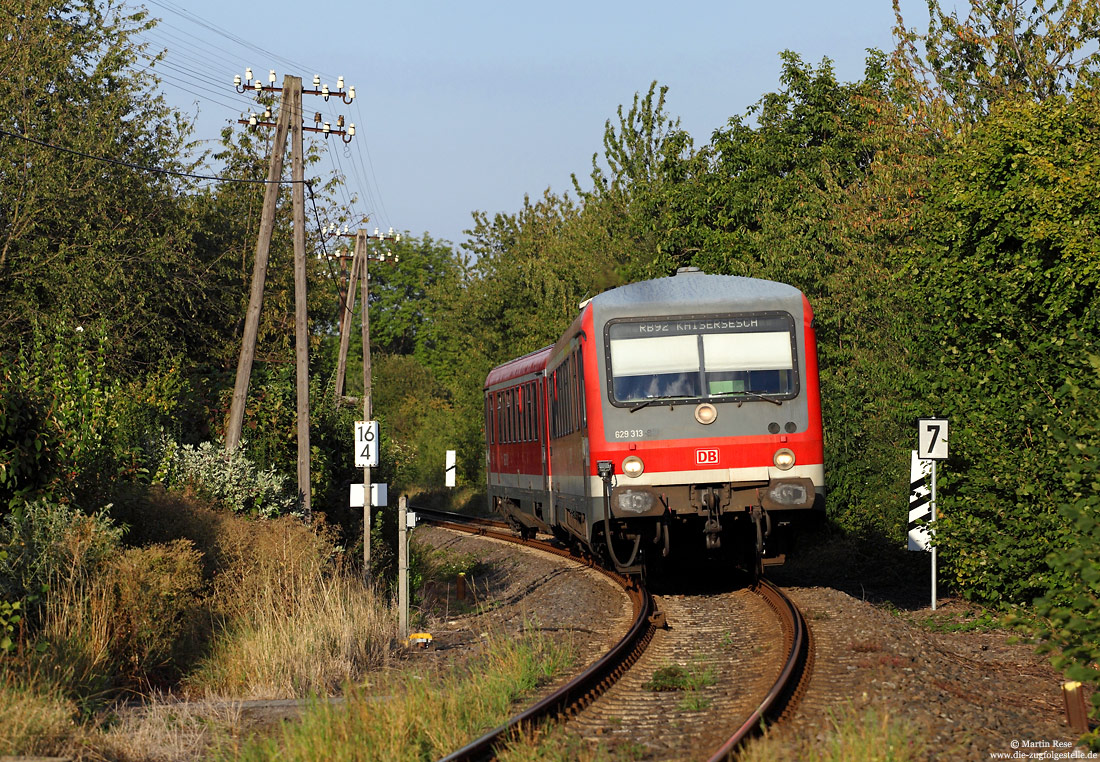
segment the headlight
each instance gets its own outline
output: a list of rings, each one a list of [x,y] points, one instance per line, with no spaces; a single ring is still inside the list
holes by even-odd
[[[773,461],[776,467],[782,470],[788,470],[794,466],[796,460],[794,452],[786,447],[777,451],[773,457]]]
[[[641,459],[637,456],[629,456],[622,462],[622,469],[624,474],[630,477],[638,477],[644,472],[644,465]]]
[[[707,403],[702,403],[696,407],[694,415],[697,421],[702,424],[707,425],[714,422],[717,416],[717,410],[713,404]]]

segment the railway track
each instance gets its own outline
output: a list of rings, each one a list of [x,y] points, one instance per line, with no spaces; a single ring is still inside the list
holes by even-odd
[[[700,596],[661,596],[659,609],[652,594],[637,582],[589,562],[591,566],[619,583],[633,603],[634,617],[627,634],[578,676],[525,711],[444,758],[449,761],[490,759],[517,730],[557,718],[570,718],[569,730],[594,741],[613,741],[616,734],[660,757],[725,760],[764,723],[779,721],[796,704],[809,679],[813,658],[812,634],[800,612],[781,590],[765,580],[747,590]],[[434,525],[511,542],[582,562],[568,551],[541,541],[517,537],[506,523],[417,508],[420,518]],[[712,668],[724,676],[717,682],[727,687],[707,693],[661,695],[638,674],[685,661],[703,674]],[[667,724],[667,705],[697,700],[696,710],[679,711],[678,729]],[[784,631],[781,646],[766,623],[772,617]],[[644,658],[647,668],[631,672],[631,667]],[[762,661],[770,665],[771,672],[760,666]],[[656,636],[657,645],[647,653]]]

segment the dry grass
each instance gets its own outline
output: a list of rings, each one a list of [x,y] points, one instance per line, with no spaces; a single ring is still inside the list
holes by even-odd
[[[75,705],[61,697],[57,691],[36,685],[28,685],[24,680],[16,680],[12,672],[5,671],[0,680],[0,756],[26,755],[31,756],[58,755],[67,753],[78,731],[73,719],[76,712]]]
[[[572,649],[537,633],[519,637],[511,635],[492,635],[486,653],[447,672],[402,671],[390,673],[373,682],[370,692],[356,688],[349,690],[344,703],[337,706],[319,702],[308,708],[300,723],[283,725],[281,737],[249,741],[237,746],[226,746],[221,757],[246,760],[368,760],[377,761],[438,758],[452,752],[507,719],[516,700],[529,698],[531,691],[572,662]]]
[[[113,641],[112,628],[114,598],[107,579],[68,584],[52,592],[45,600],[43,624],[39,642],[43,650],[32,649],[25,655],[24,667],[37,683],[46,684],[66,693],[92,700],[108,691],[118,666],[112,650]]]
[[[52,576],[34,627],[20,638],[17,652],[0,663],[0,711],[0,754],[45,753],[108,759],[188,759],[235,720],[164,699],[153,700],[140,713],[119,712],[117,724],[106,729],[95,727],[104,705],[120,696],[148,693],[151,685],[177,685],[195,697],[286,698],[333,694],[387,663],[396,638],[396,616],[384,594],[365,588],[357,575],[344,563],[333,533],[319,519],[309,526],[296,519],[253,520],[221,512],[183,496],[156,493],[146,512],[164,520],[144,523],[143,533],[132,532],[128,539],[140,547],[115,547],[95,564],[65,563]],[[82,559],[94,535],[73,531],[63,538],[79,546],[62,558]],[[132,513],[140,516],[141,504],[134,502]]]
[[[205,703],[201,704],[181,702],[168,696],[152,695],[140,706],[119,711],[114,722],[106,729],[89,734],[85,745],[95,749],[97,756],[119,762],[186,762],[206,756],[211,745],[239,730],[241,723],[241,706],[232,702]]]
[[[310,585],[300,584],[292,597],[287,597],[281,584],[259,590],[245,613],[215,641],[213,651],[185,681],[190,694],[244,698],[282,698],[333,694],[346,682],[354,681],[383,664],[396,637],[395,617],[388,603],[374,591],[364,588],[361,581],[344,574],[333,577],[317,576]]]
[[[319,521],[309,527],[289,517],[275,520],[234,520],[220,522],[214,549],[218,567],[209,608],[219,623],[210,653],[184,681],[188,693],[206,696],[233,696],[239,698],[286,698],[337,693],[345,682],[359,680],[367,672],[384,664],[396,636],[396,616],[382,595],[364,585],[343,562],[329,529]]]

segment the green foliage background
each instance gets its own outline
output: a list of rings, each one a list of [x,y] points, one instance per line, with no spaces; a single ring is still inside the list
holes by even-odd
[[[828,513],[835,526],[891,549],[903,545],[914,420],[930,413],[952,418],[952,459],[941,467],[939,541],[950,584],[962,595],[996,606],[1038,605],[1051,624],[1037,634],[1075,674],[1095,682],[1100,526],[1096,520],[1098,279],[1100,272],[1100,102],[1096,86],[1100,16],[1094,3],[974,4],[968,14],[945,14],[933,0],[927,32],[910,30],[898,12],[895,51],[869,51],[862,79],[840,83],[828,59],[814,65],[785,50],[778,87],[732,117],[704,141],[685,132],[665,107],[666,88],[655,83],[613,112],[586,177],[574,175],[571,193],[532,192],[514,214],[473,212],[469,239],[459,247],[424,234],[388,244],[394,264],[371,263],[372,399],[382,425],[384,461],[376,476],[396,493],[441,487],[444,450],[458,449],[460,486],[477,489],[484,482],[481,384],[492,365],[551,343],[573,318],[580,300],[625,282],[670,275],[680,266],[786,281],[804,290],[816,311],[827,442]],[[148,486],[157,476],[156,442],[215,443],[224,430],[246,302],[262,186],[245,183],[200,184],[140,167],[190,171],[215,158],[235,180],[263,179],[268,148],[258,134],[226,128],[216,155],[188,159],[189,121],[149,93],[148,72],[137,69],[132,37],[150,22],[145,14],[93,0],[16,0],[0,15],[0,320],[0,511],[10,518],[42,500],[95,514],[121,494]],[[341,279],[332,260],[309,256],[313,504],[341,526],[349,549],[357,542],[358,517],[346,507],[347,484],[358,479],[346,450],[358,407],[335,395]],[[246,451],[259,469],[294,474],[295,439],[290,203],[282,198],[275,227],[256,367],[245,412]],[[345,222],[334,200],[342,179],[332,176],[312,180],[321,217]],[[360,332],[352,330],[345,396],[362,398]],[[0,603],[8,624],[28,591],[11,589]],[[326,251],[311,232],[311,254]]]

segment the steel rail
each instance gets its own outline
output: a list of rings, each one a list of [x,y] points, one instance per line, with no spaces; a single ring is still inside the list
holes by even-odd
[[[795,707],[807,688],[812,671],[814,652],[812,633],[802,614],[790,599],[774,584],[761,578],[753,589],[775,613],[780,621],[784,634],[787,656],[775,682],[762,702],[727,741],[709,758],[709,762],[730,759],[737,748],[752,734],[760,730],[762,722],[776,722],[786,717]]]
[[[589,559],[579,558],[566,551],[539,541],[519,538],[509,532],[488,527],[509,527],[503,522],[473,518],[464,515],[416,507],[416,514],[434,525],[489,537],[533,548],[583,563],[611,578],[627,592],[633,604],[634,620],[627,634],[603,656],[570,681],[526,710],[439,761],[454,762],[491,758],[500,745],[520,729],[561,716],[578,712],[597,698],[621,677],[639,658],[652,638],[655,628],[653,600],[648,591],[635,580],[605,569]]]

